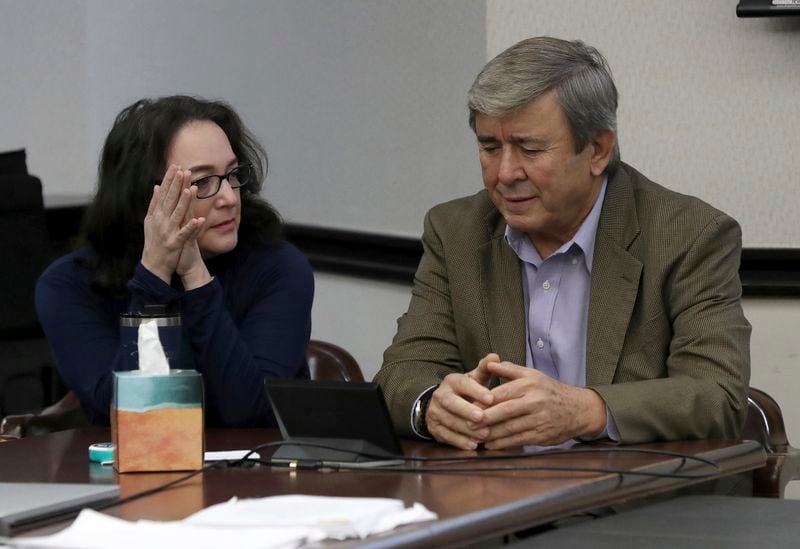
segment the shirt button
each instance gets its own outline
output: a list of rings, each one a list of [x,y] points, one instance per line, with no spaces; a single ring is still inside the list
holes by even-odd
[[[571,265],[576,265],[578,262],[577,258],[572,258],[571,263],[573,264]]]
[[[548,279],[542,284],[542,288],[546,291],[550,289],[551,285]]]
[[[536,343],[537,348],[542,349],[543,349],[545,345],[544,341],[543,341],[540,337]]]

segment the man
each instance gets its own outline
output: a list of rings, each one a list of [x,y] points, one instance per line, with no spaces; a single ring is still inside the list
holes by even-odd
[[[607,438],[624,444],[654,440],[737,436],[744,419],[749,375],[749,324],[741,311],[739,271],[741,231],[735,220],[697,199],[664,189],[619,160],[616,132],[617,93],[608,66],[597,50],[582,43],[543,37],[521,41],[487,63],[469,91],[470,124],[476,134],[485,191],[440,205],[427,214],[423,238],[424,254],[417,272],[409,310],[398,320],[398,331],[375,380],[382,384],[397,430],[466,449],[558,444],[573,439],[589,440]]]

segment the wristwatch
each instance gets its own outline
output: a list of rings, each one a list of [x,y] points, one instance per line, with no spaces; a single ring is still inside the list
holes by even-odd
[[[438,385],[433,387],[420,396],[415,403],[412,415],[412,421],[414,429],[419,436],[429,439],[432,437],[427,427],[426,416],[427,410],[434,391],[438,388]]]

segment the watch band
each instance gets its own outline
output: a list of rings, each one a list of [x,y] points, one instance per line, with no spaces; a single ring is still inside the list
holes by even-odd
[[[429,389],[418,398],[415,404],[413,416],[414,429],[421,437],[430,439],[432,437],[427,427],[426,415],[433,393],[438,387],[438,385]]]

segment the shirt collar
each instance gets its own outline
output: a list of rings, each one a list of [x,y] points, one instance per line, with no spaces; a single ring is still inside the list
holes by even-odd
[[[564,243],[553,255],[568,251],[574,245],[578,246],[583,253],[584,259],[587,269],[591,272],[593,260],[594,248],[599,220],[608,180],[607,176],[605,176],[599,193],[591,210],[572,239]],[[506,225],[504,236],[507,242],[521,260],[533,264],[537,269],[543,261],[525,233]]]

